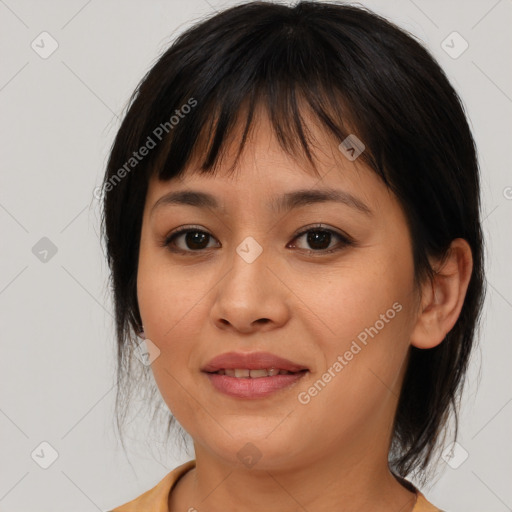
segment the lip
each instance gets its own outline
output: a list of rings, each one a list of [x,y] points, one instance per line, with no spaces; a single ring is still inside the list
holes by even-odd
[[[200,371],[208,373],[213,373],[223,369],[247,369],[252,370],[274,368],[291,372],[298,372],[309,369],[305,366],[300,364],[267,352],[240,353],[234,352],[228,352],[215,357],[208,362]],[[260,379],[266,379],[264,376]]]
[[[278,391],[293,385],[301,379],[310,370],[305,366],[300,364],[267,352],[240,353],[234,352],[228,352],[215,357],[211,360],[201,369],[207,376],[214,389],[233,398],[254,399],[264,398]],[[252,378],[240,378],[214,373],[220,370],[231,369],[245,369],[254,370],[271,368],[293,372],[289,374],[279,374],[272,376]]]
[[[281,374],[273,376],[254,378],[239,378],[222,375],[215,373],[205,373],[213,387],[218,391],[230,397],[245,399],[259,399],[267,397],[278,391],[289,387],[296,383],[306,375],[309,371],[305,370],[298,373],[288,374]]]

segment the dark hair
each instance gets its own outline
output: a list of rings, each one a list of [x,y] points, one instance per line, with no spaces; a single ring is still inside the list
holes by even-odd
[[[474,141],[460,100],[440,66],[416,38],[368,9],[332,2],[303,1],[291,6],[251,1],[228,9],[200,22],[180,35],[147,73],[134,92],[111,150],[103,183],[103,226],[115,305],[118,370],[117,412],[119,398],[130,378],[134,334],[142,325],[135,291],[143,209],[150,177],[156,173],[164,181],[180,175],[201,145],[204,156],[199,172],[215,172],[225,141],[230,139],[237,119],[244,113],[246,121],[234,167],[243,149],[256,107],[265,105],[281,147],[293,157],[304,156],[313,164],[307,127],[301,115],[308,107],[328,133],[340,142],[353,132],[367,147],[360,157],[398,197],[406,215],[412,239],[416,283],[434,276],[428,258],[445,256],[452,239],[465,238],[472,250],[473,271],[460,316],[441,344],[425,351],[412,347],[396,415],[389,461],[391,469],[402,477],[414,471],[425,472],[439,444],[441,433],[453,413],[456,435],[458,403],[484,299],[483,244],[480,216],[479,173]],[[141,147],[149,148],[144,157],[137,155]],[[171,414],[168,427],[174,422]]]

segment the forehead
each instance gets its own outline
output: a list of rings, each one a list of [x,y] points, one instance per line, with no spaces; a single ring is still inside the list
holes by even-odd
[[[286,154],[272,155],[257,146],[253,148],[254,158],[243,154],[234,173],[227,173],[222,165],[216,174],[201,174],[194,168],[189,168],[182,176],[165,181],[153,178],[149,190],[147,204],[151,214],[167,205],[188,205],[213,210],[220,210],[230,207],[260,207],[277,214],[301,207],[328,202],[342,204],[367,215],[372,215],[372,209],[367,205],[379,203],[375,195],[380,193],[383,186],[376,175],[369,170],[364,177],[352,167],[344,168],[335,162],[328,165],[316,165],[320,175],[314,174],[311,170],[302,168],[294,162],[290,162]]]
[[[244,127],[245,116],[239,115],[229,137],[225,142],[213,169],[205,173],[200,171],[200,166],[206,155],[208,146],[212,142],[207,138],[212,131],[206,130],[198,137],[193,154],[180,176],[164,181],[157,178],[158,172],[154,172],[149,183],[150,194],[176,188],[202,184],[213,190],[222,187],[229,186],[235,191],[237,187],[267,194],[275,190],[283,190],[292,186],[296,188],[322,188],[340,185],[351,188],[368,188],[370,182],[380,182],[380,178],[359,158],[352,160],[347,157],[347,152],[339,149],[341,141],[335,139],[333,135],[320,127],[316,118],[307,110],[301,113],[307,130],[307,140],[315,165],[313,166],[302,151],[301,143],[297,140],[294,147],[285,152],[277,137],[266,110],[261,106],[257,106],[243,150],[236,166],[232,167],[238,152]]]

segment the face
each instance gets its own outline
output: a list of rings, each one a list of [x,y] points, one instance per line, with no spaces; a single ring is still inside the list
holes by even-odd
[[[146,336],[161,352],[151,365],[155,379],[169,410],[193,439],[196,449],[231,464],[239,463],[240,456],[255,455],[261,469],[305,465],[339,452],[358,459],[365,453],[380,453],[387,458],[389,437],[417,312],[411,241],[405,218],[398,201],[377,176],[358,160],[348,161],[334,143],[318,136],[317,157],[320,177],[285,154],[274,137],[267,118],[261,115],[240,161],[237,173],[231,176],[224,172],[231,162],[231,146],[217,175],[199,175],[191,163],[182,178],[164,182],[153,179],[149,185],[143,218],[137,282],[138,301]],[[220,373],[212,375],[203,371],[212,359],[228,352],[243,356],[263,352],[295,363],[292,374],[256,372],[229,372],[229,368],[250,369],[286,366],[270,359],[220,361]],[[216,204],[200,205],[160,199],[168,194],[191,190],[213,196]],[[319,193],[326,190],[339,193],[336,200],[291,195],[300,191]],[[283,202],[284,197],[295,197],[295,201]],[[189,231],[175,234],[181,228]]]

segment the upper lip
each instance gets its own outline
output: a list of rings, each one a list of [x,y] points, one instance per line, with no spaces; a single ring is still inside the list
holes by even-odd
[[[204,372],[215,372],[224,369],[247,369],[251,370],[275,368],[292,372],[298,372],[302,370],[307,370],[307,367],[270,353],[266,352],[241,353],[233,352],[229,352],[217,356],[210,360],[205,366],[200,369]]]

